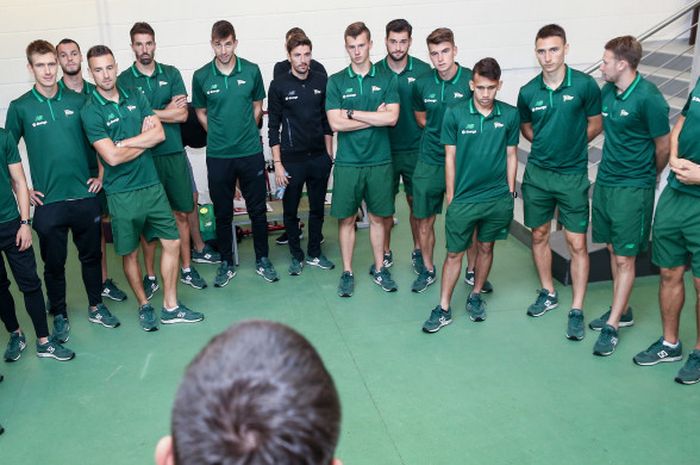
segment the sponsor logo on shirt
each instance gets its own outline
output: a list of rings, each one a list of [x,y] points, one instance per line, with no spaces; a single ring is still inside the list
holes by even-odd
[[[432,93],[430,94],[429,94],[427,98],[424,99],[424,103],[437,103],[436,94]]]
[[[371,87],[371,91],[373,92],[377,92],[382,90],[381,87],[373,85]]]
[[[603,106],[602,111],[601,113],[603,117],[607,117],[608,115],[608,108],[607,106]]]
[[[470,123],[466,125],[465,129],[462,129],[461,133],[462,135],[471,134],[477,134],[477,132],[475,129],[475,125],[472,123]]]
[[[144,91],[143,88],[141,87],[143,86],[138,86],[136,87],[138,91],[140,91],[143,95]]]
[[[462,93],[458,92],[454,92],[454,96],[455,100],[457,98],[462,98],[465,96]]]
[[[318,89],[313,89],[314,93],[314,95],[318,95],[322,93],[322,91]]]
[[[625,109],[621,109],[620,114],[621,117],[625,117],[629,115],[629,111],[628,113]]]
[[[116,116],[112,113],[110,113],[107,118],[106,126],[109,127],[114,124],[119,122],[121,118],[115,117]]]
[[[563,102],[565,102],[569,101],[574,100],[575,97],[571,95],[564,94],[563,97]]]
[[[38,115],[34,117],[36,118],[32,124],[32,127],[36,127],[48,124],[48,121],[45,120],[43,115]]]
[[[543,100],[539,100],[535,102],[535,106],[531,108],[531,112],[543,111],[547,109],[547,106],[545,105]]]
[[[69,109],[65,109],[64,112],[65,116],[70,116],[74,114],[74,112],[73,111]]]
[[[218,84],[212,84],[209,90],[207,91],[206,92],[207,95],[215,94],[220,92],[220,89],[218,89]]]
[[[298,96],[294,95],[287,95],[289,96],[285,96],[285,101],[296,100],[299,98]]]
[[[132,111],[136,109],[137,107],[133,105],[127,105],[127,109],[130,111]]]
[[[160,87],[165,86],[167,86],[169,84],[168,81],[159,81],[159,83],[158,83]]]
[[[240,86],[246,84],[247,81],[239,79],[237,81],[238,86]]]
[[[494,128],[496,129],[504,127],[504,124],[499,122],[494,122]]]

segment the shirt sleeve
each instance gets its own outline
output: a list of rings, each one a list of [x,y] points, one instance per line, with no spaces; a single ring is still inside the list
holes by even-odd
[[[587,96],[585,104],[586,117],[590,117],[600,115],[602,106],[601,99],[601,93],[600,89],[594,79],[589,77],[587,80]]]
[[[10,132],[8,131],[5,143],[4,152],[5,152],[6,164],[9,165],[19,163],[21,162],[21,160],[16,140]]]
[[[326,88],[326,98],[325,107],[326,111],[333,109],[338,109],[342,108],[341,101],[340,92],[336,83],[332,76],[328,81]]]
[[[91,105],[87,104],[81,111],[81,118],[84,130],[90,144],[93,144],[97,141],[104,139],[110,139],[110,138],[100,114],[93,109]]]
[[[201,84],[200,79],[199,73],[195,72],[193,76],[192,83],[192,106],[195,108],[206,108],[207,105],[206,100],[206,96],[203,89]]]
[[[256,70],[254,80],[254,84],[252,94],[252,101],[259,101],[263,100],[266,96],[262,77],[260,69],[256,65]]]
[[[280,144],[280,129],[282,110],[282,103],[277,88],[276,80],[273,80],[270,84],[268,96],[268,138],[270,147]]]
[[[519,142],[520,132],[520,121],[519,116],[517,111],[513,111],[509,122],[506,128],[507,130],[507,146],[517,146]]]
[[[519,114],[519,118],[522,123],[529,123],[532,121],[530,108],[523,93],[523,89],[521,89],[518,95],[517,106]]]
[[[424,103],[422,96],[422,84],[420,84],[420,81],[416,81],[415,85],[413,86],[412,93],[412,105],[413,111],[424,112],[426,111]]]
[[[395,104],[400,103],[400,98],[398,90],[398,80],[396,76],[392,74],[391,78],[389,81],[386,91],[384,95],[384,104]]]
[[[670,132],[669,121],[669,106],[661,94],[658,91],[650,96],[649,103],[644,106],[646,123],[651,137],[656,138],[667,134]]]
[[[455,112],[452,111],[452,106],[446,110],[442,124],[440,141],[441,145],[457,145],[457,133],[458,127],[457,121],[455,116]]]
[[[15,142],[20,140],[23,135],[23,127],[19,112],[19,111],[15,102],[11,102],[6,115],[6,128],[12,136],[12,137]]]

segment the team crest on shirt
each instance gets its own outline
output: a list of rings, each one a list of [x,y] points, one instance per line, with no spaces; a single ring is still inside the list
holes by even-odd
[[[564,94],[562,98],[563,98],[563,102],[565,102],[569,101],[574,100],[574,96],[570,95]]]
[[[245,85],[247,81],[240,79],[238,79],[237,82],[238,86]]]
[[[700,102],[700,98],[695,96],[692,97],[692,102]]]
[[[36,127],[48,124],[48,121],[45,120],[43,115],[36,115],[35,118],[34,122],[32,123],[32,127]]]
[[[494,128],[496,129],[504,127],[504,124],[499,122],[494,122]]]
[[[162,80],[158,82],[160,83],[158,83],[160,87],[165,86],[167,86],[169,83],[166,81],[162,81]]]
[[[134,111],[137,107],[134,105],[127,105],[127,110],[132,111]]]
[[[313,89],[314,93],[314,95],[318,95],[322,93],[322,91],[318,89]]]
[[[408,84],[412,84],[416,79],[413,77],[408,77],[407,80]]]
[[[465,96],[462,93],[458,92],[454,92],[454,97],[455,99],[459,98],[463,98]]]
[[[624,109],[621,109],[620,114],[621,118],[622,117],[630,116],[628,115],[631,114]]]
[[[66,117],[70,116],[74,114],[74,111],[73,111],[69,109],[65,109],[64,112],[64,113]]]
[[[381,87],[373,85],[371,87],[371,91],[373,92],[377,92],[382,90]]]

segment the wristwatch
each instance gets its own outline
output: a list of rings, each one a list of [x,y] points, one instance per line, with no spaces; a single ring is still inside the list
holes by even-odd
[[[346,112],[347,117],[351,120],[353,119],[353,115],[354,111],[353,109],[348,109]]]
[[[511,192],[511,194],[513,198],[514,199],[518,198],[518,194],[515,190]]]
[[[32,224],[32,220],[30,219],[22,219],[21,221],[20,219],[20,224],[23,225],[30,225]]]

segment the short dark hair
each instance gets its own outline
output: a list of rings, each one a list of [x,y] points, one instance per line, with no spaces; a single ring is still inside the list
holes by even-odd
[[[146,22],[135,22],[130,31],[130,38],[132,43],[136,34],[147,34],[152,36],[155,41],[155,33],[152,27]]]
[[[59,41],[55,47],[57,50],[60,45],[75,44],[75,45],[78,49],[80,52],[80,47],[78,43],[74,40],[69,38],[64,38],[60,42]]]
[[[26,49],[26,56],[29,64],[32,64],[31,56],[35,54],[43,55],[51,53],[57,55],[56,50],[52,44],[45,40],[35,40],[30,43],[29,44]]]
[[[89,60],[92,58],[108,55],[115,56],[109,47],[105,45],[95,45],[89,49],[86,56],[87,60]]]
[[[356,38],[363,33],[367,33],[368,40],[371,40],[371,33],[369,29],[364,22],[359,21],[349,24],[345,30],[344,34],[344,38],[350,37],[352,38]]]
[[[212,40],[219,39],[224,39],[232,35],[234,41],[236,40],[236,36],[234,27],[229,21],[225,20],[219,20],[213,24],[212,28],[211,35]]]
[[[316,350],[304,337],[287,326],[270,321],[247,321],[235,325],[212,339],[188,366],[175,398],[171,425],[175,463],[181,465],[226,463],[230,465],[249,464],[263,465],[286,464],[327,465],[332,461],[339,436],[341,415],[339,397],[333,381]]]
[[[407,20],[403,19],[395,19],[386,24],[386,37],[388,37],[391,32],[398,33],[404,32],[408,32],[409,39],[412,35],[412,26]]]
[[[296,47],[305,45],[312,49],[312,43],[310,39],[304,34],[297,33],[291,35],[287,38],[286,45],[287,52],[290,53]]]
[[[478,74],[478,75],[494,81],[499,81],[501,77],[501,69],[499,64],[495,59],[490,57],[486,57],[481,59],[474,65],[472,70],[474,75]]]
[[[628,35],[612,38],[605,45],[605,50],[612,52],[617,60],[623,60],[627,62],[632,69],[636,70],[642,57],[642,45],[635,37]]]
[[[428,45],[436,45],[444,42],[448,42],[454,46],[455,45],[454,38],[454,34],[452,30],[448,28],[437,28],[427,36],[426,41]]]
[[[566,33],[564,29],[560,25],[556,24],[547,24],[539,29],[536,36],[535,41],[551,37],[560,37],[563,41],[565,45],[567,42]]]
[[[302,28],[298,27],[293,27],[287,31],[285,35],[285,41],[289,39],[292,35],[302,35],[306,36],[306,34]]]

